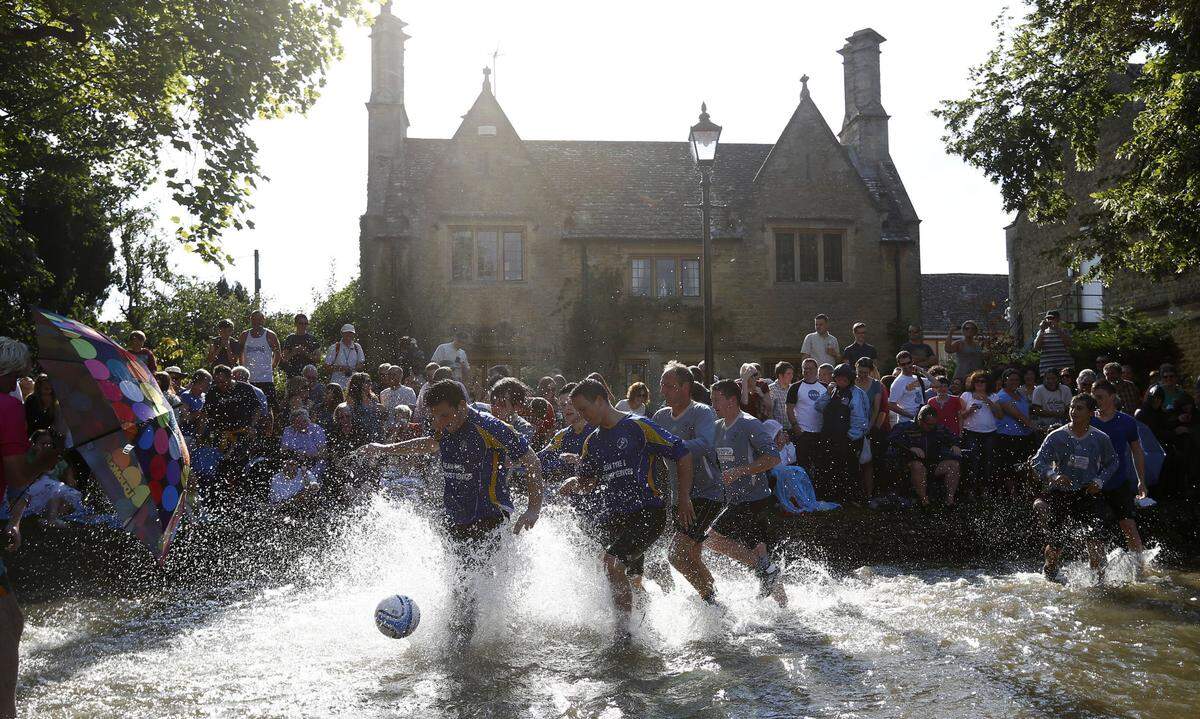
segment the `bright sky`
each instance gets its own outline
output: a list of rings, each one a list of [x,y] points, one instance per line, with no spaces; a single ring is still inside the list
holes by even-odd
[[[722,141],[774,143],[798,101],[801,75],[808,73],[812,96],[836,134],[843,114],[843,71],[838,50],[853,31],[870,26],[887,38],[881,49],[882,101],[890,116],[890,151],[920,217],[923,272],[1007,272],[1002,228],[1007,222],[996,187],[941,147],[942,124],[929,113],[941,99],[962,96],[968,90],[967,73],[995,43],[991,22],[1005,4],[1000,0],[830,3],[796,2],[747,3],[731,14],[728,2],[615,0],[600,4],[555,2],[396,2],[394,13],[409,24],[405,71],[410,137],[450,137],[479,91],[482,69],[498,46],[496,94],[517,131],[525,139],[684,140],[703,99],[723,129]],[[370,73],[369,28],[344,29],[345,58],[331,69],[323,96],[307,116],[260,122],[254,129],[268,183],[261,184],[255,198],[255,230],[228,235],[225,246],[238,262],[226,275],[252,287],[254,249],[261,250],[263,293],[277,310],[309,308],[314,289],[326,286],[332,274],[339,287],[358,272],[358,218],[365,208],[367,115]],[[180,251],[179,268],[212,277],[219,273]]]

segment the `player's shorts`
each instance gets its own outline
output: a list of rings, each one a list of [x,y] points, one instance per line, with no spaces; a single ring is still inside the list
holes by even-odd
[[[626,567],[627,573],[631,576],[640,576],[644,569],[643,557],[648,548],[659,538],[665,526],[666,510],[662,507],[645,507],[636,511],[612,516],[596,525],[596,535],[605,552],[621,561]]]
[[[703,543],[722,510],[726,505],[721,502],[704,498],[692,498],[692,504],[695,516],[690,525],[686,528],[681,525],[676,511],[674,518],[674,526],[675,532],[683,534],[697,543]]]
[[[472,569],[490,563],[500,544],[500,534],[497,530],[507,519],[507,515],[496,515],[465,524],[455,524],[445,520],[444,526],[445,534],[452,552],[459,561],[461,568]]]
[[[1096,537],[1106,522],[1111,521],[1110,511],[1103,494],[1089,495],[1086,490],[1070,491],[1046,491],[1038,497],[1047,504],[1047,514],[1043,516],[1044,528],[1051,543],[1064,540],[1076,529],[1080,530],[1085,537]]]
[[[761,542],[771,549],[777,540],[779,514],[777,502],[774,496],[758,500],[730,505],[728,509],[710,529],[751,549]]]
[[[1134,518],[1135,492],[1133,488],[1127,485],[1113,490],[1106,490],[1101,493],[1107,506],[1111,518],[1115,521]]]

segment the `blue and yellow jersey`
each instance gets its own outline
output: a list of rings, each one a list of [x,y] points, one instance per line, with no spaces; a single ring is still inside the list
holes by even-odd
[[[452,524],[469,524],[480,520],[511,513],[513,509],[507,478],[508,468],[529,451],[528,442],[509,425],[491,415],[468,408],[468,417],[458,431],[438,433],[435,437],[439,444],[444,481],[444,511]]]
[[[677,461],[688,455],[688,450],[681,440],[663,429],[651,420],[634,415],[629,415],[617,422],[611,429],[597,428],[584,440],[579,469],[579,476],[597,481],[595,492],[599,493],[598,514],[603,518],[634,512],[647,507],[663,507],[663,501],[660,486],[665,477],[665,467],[654,461],[655,457],[662,457]]]

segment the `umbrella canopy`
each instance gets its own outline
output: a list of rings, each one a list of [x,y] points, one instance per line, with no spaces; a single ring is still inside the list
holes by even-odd
[[[39,347],[38,362],[49,376],[58,399],[61,416],[68,432],[67,445],[78,450],[94,473],[128,530],[136,536],[162,561],[186,504],[191,459],[170,407],[150,372],[130,353],[103,334],[74,320],[37,308],[33,312]]]

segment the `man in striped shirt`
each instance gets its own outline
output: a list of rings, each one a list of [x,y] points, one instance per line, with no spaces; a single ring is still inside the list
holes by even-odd
[[[1044,375],[1049,370],[1059,371],[1063,368],[1072,366],[1073,362],[1070,352],[1071,338],[1067,331],[1061,326],[1060,314],[1056,309],[1047,312],[1034,341],[1034,349],[1041,352],[1039,368],[1040,374]]]

